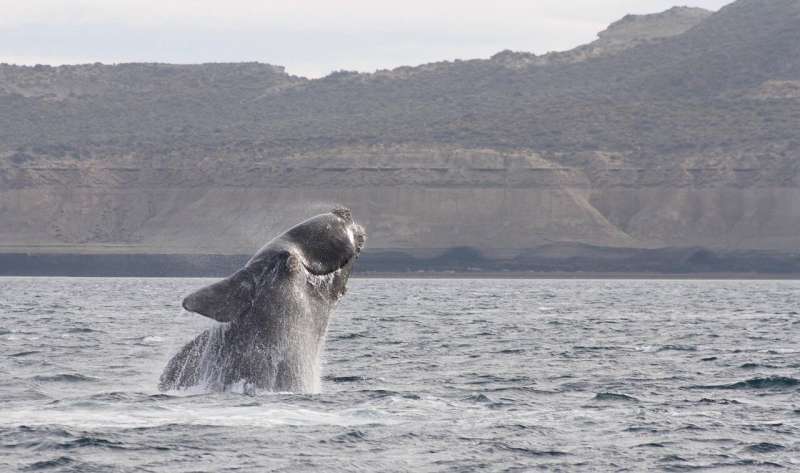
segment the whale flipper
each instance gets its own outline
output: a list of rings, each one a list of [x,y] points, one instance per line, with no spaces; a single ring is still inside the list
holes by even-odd
[[[250,310],[255,294],[255,282],[249,271],[242,269],[227,278],[198,290],[184,298],[182,305],[184,309],[210,318],[220,322],[230,322]]]
[[[159,389],[168,390],[202,386],[212,391],[239,390],[248,393],[263,390],[277,392],[318,392],[320,387],[321,355],[332,310],[344,292],[354,264],[366,240],[366,231],[354,222],[349,209],[337,208],[330,212],[313,217],[295,226],[272,240],[260,250],[237,272],[231,276],[188,295],[183,302],[183,308],[223,323],[214,325],[186,345],[168,362],[160,379]]]

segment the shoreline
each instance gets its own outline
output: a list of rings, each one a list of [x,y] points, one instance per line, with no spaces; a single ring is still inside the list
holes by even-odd
[[[451,272],[443,271],[441,272],[383,272],[355,273],[351,275],[350,279],[443,280],[489,280],[493,279],[520,280],[684,280],[729,281],[733,280],[750,281],[800,281],[800,274],[737,273],[687,273],[673,274],[651,273],[569,272]],[[35,274],[0,274],[0,279],[29,278],[92,278],[115,279],[221,279],[228,275],[176,275],[172,276],[158,275],[105,275],[101,274],[63,275]]]
[[[405,254],[389,253],[364,253],[356,266],[353,277],[360,278],[404,279],[607,279],[800,280],[800,255],[767,253],[715,254],[705,250],[679,249],[666,249],[637,253],[622,252],[622,256],[602,252],[577,256],[560,255],[552,256],[525,256],[504,260],[491,260],[473,252],[462,251],[424,259]],[[0,253],[0,276],[128,277],[222,277],[233,273],[247,262],[249,255],[136,254],[62,254]]]
[[[627,273],[613,272],[488,272],[455,272],[441,271],[439,272],[381,272],[355,273],[350,277],[356,279],[496,279],[545,280],[549,279],[580,280],[720,280],[800,280],[800,274],[748,273],[723,272],[717,273],[656,273],[634,272]]]

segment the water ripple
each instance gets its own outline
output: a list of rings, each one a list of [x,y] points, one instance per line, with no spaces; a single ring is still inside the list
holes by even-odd
[[[474,471],[792,471],[800,469],[800,418],[796,303],[800,298],[799,281],[412,280],[354,279],[330,322],[321,394],[157,392],[156,382],[165,363],[185,342],[214,322],[180,310],[181,297],[212,280],[160,279],[0,278],[0,377],[0,471],[86,472],[261,471],[414,471],[420,473]]]

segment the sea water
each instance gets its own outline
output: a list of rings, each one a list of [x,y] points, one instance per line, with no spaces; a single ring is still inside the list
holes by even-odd
[[[354,279],[331,319],[323,363],[322,393],[208,393],[202,388],[160,394],[156,383],[165,363],[181,346],[217,322],[180,310],[181,296],[211,281],[196,279],[0,278],[0,471],[94,472],[355,471],[690,471],[705,468],[722,471],[800,470],[800,281]]]

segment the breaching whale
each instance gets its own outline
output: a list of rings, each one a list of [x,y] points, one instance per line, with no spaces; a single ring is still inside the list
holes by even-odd
[[[229,277],[188,295],[181,303],[185,309],[224,323],[203,332],[186,345],[169,361],[161,376],[159,386],[162,391],[202,385],[206,389],[217,391],[234,389],[245,391],[317,392],[320,384],[320,359],[330,314],[335,304],[344,294],[353,265],[365,242],[366,234],[363,228],[355,223],[348,208],[336,208],[330,212],[316,216],[297,225],[268,243],[247,262],[245,266]]]

